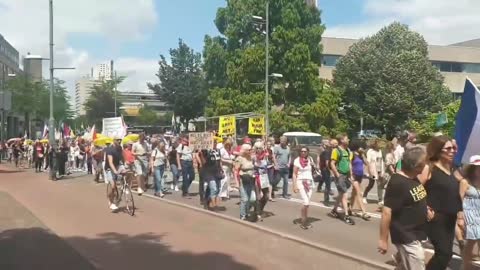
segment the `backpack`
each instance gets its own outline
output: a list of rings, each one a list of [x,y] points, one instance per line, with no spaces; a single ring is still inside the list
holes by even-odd
[[[345,162],[343,152],[344,151],[348,152],[347,153],[347,158],[349,166],[351,166],[350,158],[351,154],[350,150],[347,147],[346,149],[342,151],[343,150],[338,147],[332,150],[333,151],[337,151],[338,155],[338,160],[336,163],[337,170],[342,174],[346,174],[350,172],[349,171],[343,170],[340,169],[340,164],[341,166],[342,162]]]

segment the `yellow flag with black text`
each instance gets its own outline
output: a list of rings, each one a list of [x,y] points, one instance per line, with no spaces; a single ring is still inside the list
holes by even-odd
[[[248,134],[251,135],[265,135],[265,122],[264,117],[251,117],[253,118],[249,118],[249,123]]]
[[[236,133],[236,120],[235,116],[223,116],[219,117],[219,130],[218,134],[219,136],[228,135],[235,135]]]

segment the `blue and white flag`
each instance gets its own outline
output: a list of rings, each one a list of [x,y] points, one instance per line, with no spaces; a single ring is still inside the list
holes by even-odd
[[[465,84],[464,92],[462,96],[461,105],[456,117],[455,136],[458,146],[458,151],[455,160],[455,164],[458,165],[468,163],[471,156],[480,154],[480,91],[468,77]]]

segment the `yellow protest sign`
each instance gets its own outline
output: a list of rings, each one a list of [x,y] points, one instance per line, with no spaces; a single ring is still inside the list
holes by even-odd
[[[228,135],[232,135],[236,134],[236,120],[235,116],[221,116],[223,117],[219,117],[219,130],[218,134],[219,136]]]
[[[254,118],[249,118],[249,123],[248,134],[253,135],[265,135],[265,124],[264,117],[252,117]]]

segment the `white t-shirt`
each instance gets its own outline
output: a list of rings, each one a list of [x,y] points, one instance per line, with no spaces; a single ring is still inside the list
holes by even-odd
[[[181,144],[176,148],[177,152],[180,156],[180,159],[186,161],[192,161],[193,159],[193,151],[187,146],[185,146]]]
[[[397,146],[394,152],[395,157],[396,161],[402,160],[403,155],[405,151],[404,147],[400,146],[402,145],[397,145]]]
[[[298,180],[313,180],[311,159],[309,157],[307,166],[303,167],[301,166],[300,161],[300,157],[297,157],[294,161],[294,166],[298,168],[298,172],[297,177]]]
[[[379,150],[369,149],[367,152],[367,161],[371,169],[369,170],[375,169],[377,173],[379,173],[383,175],[384,171],[384,166],[383,155],[381,151]]]
[[[154,149],[151,154],[151,157],[154,159],[153,164],[155,166],[160,166],[165,164],[166,159],[166,155],[161,151],[157,149]]]

